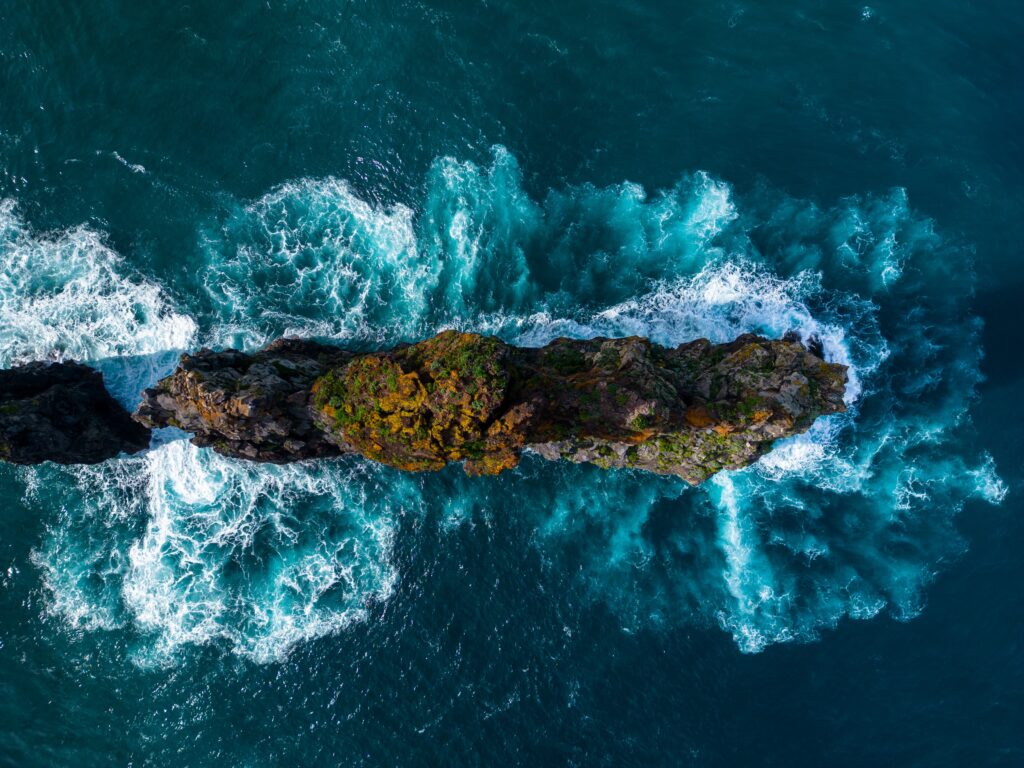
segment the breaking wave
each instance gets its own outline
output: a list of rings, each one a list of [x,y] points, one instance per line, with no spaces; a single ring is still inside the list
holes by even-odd
[[[100,364],[112,392],[131,408],[139,392],[173,367],[178,352],[191,346],[197,324],[190,316],[172,310],[158,285],[130,272],[121,256],[107,246],[101,235],[83,226],[56,234],[34,233],[19,216],[12,200],[0,200],[0,366],[9,366],[33,360],[75,360]]]
[[[335,632],[366,618],[370,602],[389,598],[397,575],[388,562],[393,536],[392,510],[403,506],[402,481],[384,487],[386,471],[367,464],[272,467],[231,461],[178,440],[140,456],[89,468],[39,470],[53,479],[65,472],[77,498],[49,527],[44,543],[34,554],[51,597],[50,610],[76,627],[111,629],[130,624],[146,638],[134,651],[134,660],[145,666],[172,662],[184,647],[216,644],[258,662],[280,661],[296,643]]]
[[[80,322],[63,319],[24,277],[4,283],[0,311],[12,326],[0,344],[5,361],[40,354],[23,339],[39,338],[63,354],[96,348],[91,357],[138,353],[115,346],[127,337],[150,352],[203,342],[253,348],[284,332],[370,345],[412,340],[449,326],[492,333],[521,344],[538,345],[558,336],[642,334],[668,345],[703,336],[721,342],[747,330],[776,336],[790,330],[822,340],[826,357],[850,366],[846,414],[825,418],[745,470],[720,474],[699,489],[639,473],[525,461],[521,469],[493,480],[404,475],[363,462],[263,467],[228,461],[179,441],[133,459],[89,469],[59,470],[81,499],[58,515],[37,555],[54,613],[82,627],[131,624],[149,638],[140,657],[161,660],[190,645],[218,643],[258,662],[280,659],[297,643],[366,619],[368,602],[387,599],[397,585],[390,544],[395,510],[435,513],[456,527],[478,513],[524,516],[534,526],[555,578],[582,579],[594,596],[619,610],[625,627],[694,622],[719,625],[748,653],[777,642],[812,639],[844,617],[915,616],[939,564],[964,550],[953,521],[969,498],[999,502],[1006,489],[967,418],[980,372],[979,322],[970,313],[973,288],[969,248],[938,235],[930,221],[913,212],[902,190],[846,198],[827,209],[762,188],[738,197],[728,185],[705,174],[687,176],[671,189],[649,194],[637,184],[571,187],[534,199],[526,191],[515,158],[498,147],[488,167],[444,157],[430,168],[420,206],[371,204],[343,179],[298,180],[278,187],[256,201],[230,206],[201,230],[209,274],[188,315],[172,312],[153,283],[117,277],[117,258],[87,231],[35,240],[18,223],[2,242],[67,250],[100,277],[74,287],[74,272],[55,276],[56,289],[104,307]]]

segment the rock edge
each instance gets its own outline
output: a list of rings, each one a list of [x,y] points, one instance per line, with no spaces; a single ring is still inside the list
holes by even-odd
[[[0,372],[0,460],[16,463],[94,463],[148,448],[152,428],[173,426],[192,433],[192,442],[231,457],[274,463],[357,454],[406,471],[432,471],[460,461],[469,475],[496,474],[516,466],[527,449],[545,458],[675,475],[695,485],[718,471],[746,466],[768,451],[776,440],[806,431],[819,416],[845,411],[846,366],[823,361],[820,348],[808,348],[792,333],[778,341],[748,334],[722,345],[700,339],[669,349],[641,337],[555,340],[541,348],[519,348],[480,334],[446,331],[422,342],[377,352],[359,353],[307,340],[283,338],[254,353],[207,350],[183,355],[175,371],[147,390],[132,417],[106,392],[101,373],[79,363],[34,363]]]

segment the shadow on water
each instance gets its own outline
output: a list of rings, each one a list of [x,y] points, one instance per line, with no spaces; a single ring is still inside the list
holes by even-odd
[[[976,304],[985,319],[983,335],[983,347],[987,353],[982,364],[987,380],[983,387],[995,389],[1015,384],[1024,376],[1024,356],[1021,352],[1018,318],[1020,309],[1021,297],[1024,293],[1024,281],[1008,282],[978,292]]]

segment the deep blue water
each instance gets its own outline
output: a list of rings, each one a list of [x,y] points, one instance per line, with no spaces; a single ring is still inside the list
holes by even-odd
[[[171,436],[148,454],[89,468],[0,466],[0,766],[596,765],[953,766],[1024,765],[1024,601],[1019,564],[1024,542],[1024,420],[1017,400],[1024,380],[1018,319],[1024,280],[1024,12],[1016,2],[576,2],[261,2],[171,4],[0,0],[0,364],[71,357],[96,363],[127,406],[184,351],[204,345],[254,348],[285,332],[371,349],[457,326],[532,345],[560,336],[645,334],[665,344],[745,332],[819,334],[828,357],[851,365],[848,414],[828,418],[750,467],[692,489],[672,479],[527,460],[500,478],[465,478],[459,468],[413,476],[354,459],[270,468],[222,459]]]

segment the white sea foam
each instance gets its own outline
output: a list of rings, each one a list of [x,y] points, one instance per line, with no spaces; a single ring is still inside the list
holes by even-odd
[[[118,162],[134,173],[141,174],[146,174],[147,172],[146,168],[140,164],[131,163],[121,156],[118,152],[114,151],[112,155]]]
[[[254,347],[281,333],[381,343],[411,340],[449,326],[484,327],[493,317],[521,318],[558,307],[571,294],[577,303],[626,300],[656,279],[690,275],[719,252],[712,242],[737,216],[728,185],[703,173],[689,177],[674,190],[649,197],[640,185],[627,183],[602,189],[584,185],[535,202],[525,194],[517,162],[499,146],[489,167],[441,157],[428,173],[426,198],[421,210],[372,204],[359,197],[346,182],[334,179],[306,179],[280,186],[251,204],[240,206],[205,232],[204,245],[211,264],[205,284],[215,307],[210,343]]]
[[[609,602],[643,621],[708,620],[731,632],[741,650],[754,652],[773,642],[813,638],[845,617],[868,618],[884,610],[901,620],[916,615],[937,563],[962,550],[952,522],[968,497],[998,503],[1007,491],[988,455],[969,452],[956,437],[979,376],[978,324],[969,318],[970,270],[966,253],[942,241],[928,220],[913,215],[904,192],[850,198],[829,209],[772,193],[736,200],[729,186],[703,173],[687,177],[671,190],[650,195],[637,184],[573,187],[534,201],[525,193],[515,158],[498,148],[489,167],[442,157],[428,173],[425,200],[417,209],[369,204],[342,180],[306,180],[284,185],[233,211],[205,233],[211,271],[206,286],[214,313],[204,320],[206,342],[254,347],[283,332],[378,344],[414,339],[448,326],[493,333],[518,343],[540,345],[558,336],[644,335],[669,346],[700,337],[722,342],[748,331],[777,337],[790,330],[821,341],[827,359],[850,366],[846,414],[820,419],[807,433],[781,442],[755,465],[693,490],[665,478],[593,472],[571,467],[534,468],[501,478],[509,493],[483,499],[476,481],[414,481],[363,463],[262,468],[224,460],[180,442],[155,450],[132,470],[142,479],[111,500],[106,474],[74,473],[88,515],[61,518],[37,554],[57,613],[82,626],[95,614],[103,627],[132,622],[152,640],[139,651],[142,663],[163,663],[188,645],[216,643],[259,662],[283,658],[296,643],[339,630],[366,617],[367,600],[386,599],[394,583],[390,541],[394,509],[436,508],[449,526],[462,525],[474,511],[515,499],[516,514],[535,515],[542,547],[568,536],[585,556],[582,572]],[[119,335],[97,324],[67,323],[65,348]],[[0,217],[2,242],[51,243]],[[146,288],[113,270],[105,296]],[[99,238],[86,251],[98,264],[109,262]],[[169,313],[158,293],[153,293],[152,318]],[[652,542],[650,526],[655,509],[664,532]],[[951,285],[945,272],[955,268],[964,278]],[[20,307],[34,295],[19,284]]]
[[[34,360],[106,361],[102,367],[109,377],[108,385],[121,400],[131,407],[140,390],[173,364],[174,353],[190,346],[197,327],[193,319],[172,310],[158,285],[140,278],[131,278],[121,257],[108,247],[98,233],[83,227],[51,234],[34,233],[17,214],[13,201],[0,201],[0,365],[6,366]]]
[[[133,656],[143,666],[172,663],[187,646],[217,643],[244,657],[263,663],[282,660],[298,643],[337,632],[366,619],[370,601],[389,598],[397,577],[390,561],[393,531],[391,509],[418,503],[412,488],[379,489],[377,470],[367,465],[263,466],[228,460],[177,440],[139,457],[95,467],[47,471],[67,473],[77,489],[74,508],[63,512],[33,556],[50,596],[47,610],[77,628],[111,629],[132,623],[144,637]]]
[[[983,462],[978,466],[968,471],[974,481],[974,491],[982,499],[990,503],[997,504],[1001,503],[1008,492],[1007,484],[998,476],[994,460],[990,455],[986,453]]]
[[[48,524],[42,545],[31,553],[31,559],[39,569],[48,594],[47,613],[59,618],[75,629],[116,629],[127,624],[120,593],[127,564],[125,542],[131,541],[146,513],[143,494],[148,460],[143,456],[134,456],[93,466],[62,467],[47,465],[25,468],[28,501],[43,508],[57,500],[58,510]],[[53,489],[59,493],[55,500],[48,495]]]
[[[223,641],[236,651],[259,662],[279,660],[299,642],[343,629],[354,621],[365,620],[368,599],[387,599],[394,585],[395,573],[388,563],[392,532],[386,508],[372,509],[365,488],[326,466],[313,470],[302,466],[266,467],[230,461],[178,441],[150,453],[147,527],[141,539],[131,547],[123,591],[124,601],[138,627],[158,635],[149,660],[163,660],[184,645]]]
[[[372,338],[386,332],[389,324],[414,322],[424,314],[430,294],[437,282],[437,265],[418,258],[411,211],[400,205],[389,209],[373,206],[356,196],[343,180],[306,180],[281,186],[255,202],[233,213],[220,231],[208,231],[205,241],[210,263],[204,284],[217,309],[210,343],[219,346],[233,344],[254,348],[279,335],[327,336],[339,339]]]

